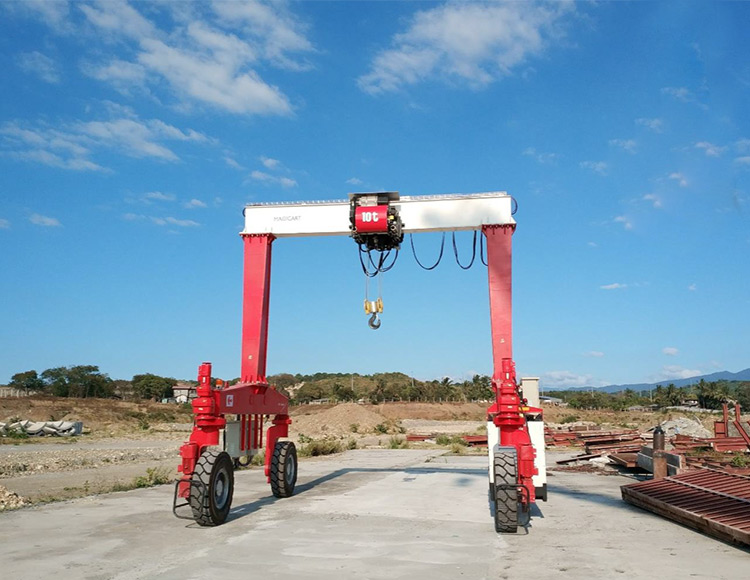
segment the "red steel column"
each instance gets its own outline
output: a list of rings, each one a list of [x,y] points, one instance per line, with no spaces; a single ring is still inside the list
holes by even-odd
[[[516,226],[510,225],[490,225],[483,226],[482,230],[486,237],[489,286],[491,326],[494,370],[493,379],[503,380],[503,359],[512,359],[512,236]]]
[[[244,272],[243,297],[241,382],[266,383],[266,365],[271,263],[271,246],[275,237],[269,233],[260,235],[243,235],[244,251]]]

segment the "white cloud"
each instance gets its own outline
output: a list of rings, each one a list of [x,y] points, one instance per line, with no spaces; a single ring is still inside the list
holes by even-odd
[[[533,157],[539,164],[547,164],[554,163],[559,157],[559,155],[555,153],[551,153],[539,152],[533,147],[529,147],[522,152],[523,155]]]
[[[260,159],[263,165],[270,170],[274,170],[279,168],[281,164],[279,160],[265,157],[266,156],[261,156]]]
[[[696,291],[697,289],[697,285],[694,283],[690,285],[689,284],[688,289],[690,291]]]
[[[37,51],[19,54],[17,62],[20,68],[25,72],[36,75],[43,81],[52,84],[60,83],[60,74],[54,61],[47,56]]]
[[[651,377],[652,382],[658,382],[679,379],[691,378],[703,374],[702,370],[696,369],[689,369],[674,365],[667,365],[662,367],[661,371],[655,375]]]
[[[10,225],[11,225],[9,220],[2,218],[0,218],[0,229],[10,229]]]
[[[87,62],[83,69],[89,76],[109,83],[122,92],[128,92],[132,87],[160,89],[166,84],[183,107],[198,103],[232,113],[249,115],[258,114],[289,115],[293,111],[289,99],[280,89],[263,80],[258,70],[268,64],[289,70],[308,70],[309,63],[293,59],[291,55],[313,52],[314,48],[305,35],[307,28],[290,13],[286,4],[281,2],[215,2],[211,4],[150,4],[142,13],[133,5],[123,2],[100,2],[80,7],[90,24],[129,47],[133,55],[131,59],[117,58],[107,61],[98,57],[98,52],[92,51],[99,62]],[[158,26],[147,17],[160,11],[171,11],[171,18],[161,19],[159,23],[174,22],[171,28]]]
[[[152,192],[148,192],[142,196],[143,201],[149,203],[152,201],[164,201],[171,202],[176,200],[176,196],[173,194],[167,194],[157,191]]]
[[[297,182],[293,179],[285,177],[278,177],[261,171],[255,170],[249,175],[252,180],[272,185],[274,184],[279,185],[285,188],[289,188],[297,186]]]
[[[662,349],[662,353],[668,356],[675,356],[679,354],[679,350],[677,348],[673,347],[665,347]]]
[[[613,221],[616,223],[619,223],[623,225],[624,229],[628,230],[632,230],[633,228],[633,224],[629,218],[626,216],[622,215],[620,216],[616,216]]]
[[[677,181],[680,187],[688,187],[689,183],[686,177],[682,173],[676,172],[672,172],[674,173],[669,174],[669,179]]]
[[[604,382],[594,379],[592,375],[584,374],[577,374],[567,370],[561,370],[557,371],[552,371],[542,374],[541,381],[545,388],[560,388],[581,387],[590,386],[595,387],[604,386]]]
[[[611,283],[613,284],[604,285],[600,286],[600,289],[605,290],[610,290],[623,289],[628,287],[628,285],[627,284],[619,283]]]
[[[661,89],[661,93],[672,97],[683,102],[691,102],[695,100],[693,95],[691,91],[685,87],[666,87]]]
[[[42,215],[37,213],[33,213],[29,218],[29,221],[34,224],[45,227],[59,227],[62,225],[59,220],[55,218]]]
[[[364,182],[363,181],[355,177],[354,177],[347,180],[346,181],[347,184],[354,185],[360,185]]]
[[[661,133],[663,129],[664,124],[662,119],[656,118],[640,118],[636,119],[636,124],[643,126],[652,131],[657,133]]]
[[[705,151],[706,156],[713,157],[718,157],[727,149],[726,147],[718,146],[708,142],[703,141],[695,144],[695,148],[702,149]]]
[[[661,198],[655,194],[645,194],[642,199],[652,204],[654,208],[661,208],[663,205]]]
[[[166,226],[171,225],[181,227],[196,227],[201,225],[197,222],[192,220],[185,220],[172,217],[168,217],[150,216],[141,214],[129,213],[123,214],[123,219],[130,221],[143,221],[150,222],[158,226]]]
[[[740,153],[750,152],[750,139],[742,138],[735,142],[735,146]]]
[[[750,156],[741,156],[743,157],[738,157],[734,159],[735,163],[741,164],[744,165],[750,165]]]
[[[189,209],[202,208],[206,208],[207,204],[204,202],[200,200],[196,199],[192,199],[184,204],[183,204],[185,208]]]
[[[241,165],[234,159],[230,157],[226,156],[225,155],[224,160],[228,166],[238,170],[245,170],[245,168]]]
[[[609,145],[619,147],[628,152],[632,154],[636,152],[637,144],[635,140],[631,139],[609,139]]]
[[[579,163],[579,167],[590,170],[603,176],[607,174],[608,164],[602,161],[584,161]]]
[[[82,171],[107,171],[103,167],[90,159],[96,150],[111,149],[131,157],[142,158],[148,157],[174,162],[179,160],[178,155],[163,143],[170,141],[206,143],[213,141],[204,135],[190,129],[183,131],[157,119],[141,120],[131,114],[127,109],[119,112],[129,116],[102,121],[77,122],[63,125],[59,128],[53,128],[44,123],[23,126],[17,121],[0,126],[0,151],[14,158],[60,168]]]
[[[565,15],[575,10],[575,5],[569,2],[543,4],[519,2],[498,4],[461,3],[455,2],[417,12],[410,20],[407,31],[393,36],[390,48],[380,51],[374,58],[369,72],[358,79],[359,88],[371,95],[398,90],[405,86],[431,79],[444,79],[479,88],[508,75],[532,57],[539,55],[554,41],[562,36]]]
[[[605,356],[603,352],[599,351],[588,351],[583,354],[587,357],[600,358]]]

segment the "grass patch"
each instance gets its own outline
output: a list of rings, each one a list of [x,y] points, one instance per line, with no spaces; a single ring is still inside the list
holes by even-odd
[[[156,467],[154,468],[148,468],[145,476],[138,476],[134,478],[132,484],[134,488],[143,488],[152,487],[158,485],[162,485],[170,482],[171,478],[170,471],[164,467]]]
[[[441,434],[436,437],[436,444],[443,446],[449,446],[456,445],[465,447],[468,445],[461,435],[452,435]]]
[[[570,414],[563,417],[560,421],[561,424],[572,423],[577,421],[581,418],[579,416],[574,414]]]

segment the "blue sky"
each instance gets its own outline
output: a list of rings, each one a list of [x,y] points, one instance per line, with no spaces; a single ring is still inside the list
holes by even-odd
[[[250,202],[344,199],[350,191],[395,190],[407,195],[506,190],[519,201],[514,242],[514,350],[519,374],[541,376],[545,387],[658,381],[750,366],[747,339],[750,322],[750,117],[750,3],[678,2],[531,3],[463,2],[150,2],[0,2],[0,384],[19,371],[92,363],[116,379],[144,372],[192,379],[201,360],[213,360],[218,376],[239,375],[243,204]],[[448,240],[444,261],[431,273],[417,267],[408,244],[383,282],[383,327],[373,333],[361,308],[365,286],[354,243],[348,238],[281,239],[274,243],[268,373],[403,371],[423,379],[492,374],[486,269],[478,265],[465,272],[456,266]],[[441,245],[439,235],[425,234],[413,238],[421,259],[428,262]],[[457,239],[462,256],[470,252],[471,236],[463,232]]]

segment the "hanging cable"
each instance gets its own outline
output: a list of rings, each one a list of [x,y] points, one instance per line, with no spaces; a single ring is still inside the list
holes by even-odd
[[[397,247],[394,257],[390,264],[386,265],[387,260],[391,253],[391,249],[385,252],[380,252],[376,260],[373,259],[372,254],[373,250],[363,249],[363,245],[359,244],[359,257],[361,266],[363,271],[367,277],[374,277],[378,274],[388,272],[395,264],[399,254],[399,250]],[[363,257],[363,254],[367,254],[367,259],[372,269],[369,268]]]
[[[483,231],[480,235],[480,260],[484,266],[488,266],[488,264],[485,258],[484,253],[484,241],[485,235]]]
[[[477,233],[475,229],[473,236],[472,253],[472,257],[469,263],[465,266],[461,264],[459,257],[456,241],[455,230],[452,234],[452,241],[454,253],[455,258],[456,262],[461,269],[466,270],[470,269],[474,262],[476,257],[476,241]]]
[[[419,266],[426,270],[432,270],[437,267],[441,260],[443,255],[445,238],[445,231],[443,233],[439,255],[435,264],[429,267],[423,265],[418,258],[416,254],[415,248],[413,242],[413,234],[410,234],[410,242],[412,251],[415,259]]]

